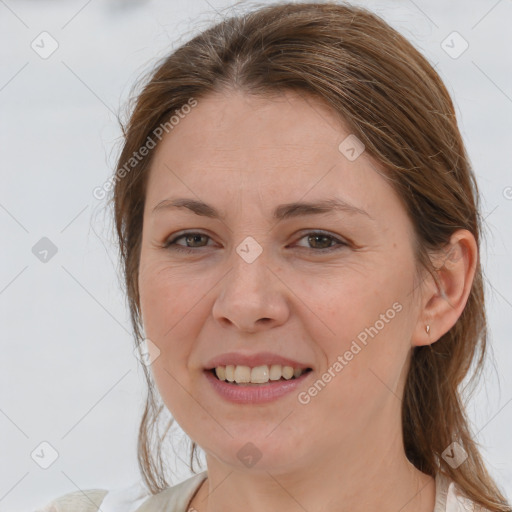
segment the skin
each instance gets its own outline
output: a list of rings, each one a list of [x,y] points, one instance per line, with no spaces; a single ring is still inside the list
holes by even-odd
[[[477,247],[471,233],[462,229],[453,234],[449,259],[439,254],[444,297],[430,276],[418,274],[412,248],[414,232],[400,200],[366,151],[350,162],[337,148],[350,133],[327,107],[315,99],[288,92],[270,100],[230,91],[200,99],[197,106],[165,137],[155,151],[146,196],[139,277],[140,303],[145,334],[161,351],[151,366],[162,400],[184,431],[205,451],[209,476],[189,505],[200,512],[283,510],[291,512],[349,511],[432,512],[435,499],[435,479],[417,470],[404,456],[401,427],[401,398],[412,347],[433,343],[453,326],[466,304],[475,270]],[[300,390],[305,390],[347,351],[360,332],[372,325],[397,301],[403,307],[307,405],[299,403],[294,392],[268,404],[232,404],[217,395],[202,372],[210,358],[232,350],[250,353],[270,351],[296,359],[314,369]],[[368,215],[337,212],[274,221],[270,215],[277,204],[339,197],[366,211]],[[185,197],[203,201],[226,213],[223,220],[199,216],[184,208],[151,212],[156,204],[169,197]],[[235,250],[250,235],[264,250],[253,263],[246,262]],[[237,457],[237,451],[249,441],[261,452],[261,460],[249,468]],[[178,239],[177,244],[196,252],[186,254],[164,247],[165,242],[184,230],[203,233],[206,237]],[[334,239],[307,239],[316,230],[323,230]],[[335,245],[340,249],[326,252],[324,248]],[[337,246],[335,240],[345,241],[348,246]]]

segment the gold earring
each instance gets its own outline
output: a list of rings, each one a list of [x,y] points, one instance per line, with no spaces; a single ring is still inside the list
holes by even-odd
[[[430,325],[427,324],[426,327],[426,332],[429,333],[430,329]]]

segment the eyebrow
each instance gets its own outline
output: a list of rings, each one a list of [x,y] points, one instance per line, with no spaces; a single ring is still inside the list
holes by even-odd
[[[273,212],[273,218],[276,220],[284,220],[290,218],[318,214],[330,213],[339,211],[345,213],[363,215],[374,220],[366,211],[338,198],[334,198],[311,202],[295,202],[283,204],[276,207]],[[175,198],[173,199],[166,199],[158,203],[152,210],[152,214],[165,210],[180,208],[186,208],[197,215],[217,219],[225,219],[225,215],[212,206],[198,200],[187,198]]]

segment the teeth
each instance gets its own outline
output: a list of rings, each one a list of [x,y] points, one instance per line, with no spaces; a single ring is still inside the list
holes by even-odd
[[[230,382],[234,382],[235,379],[234,374],[234,368],[236,368],[232,365],[229,365],[225,367],[225,376],[226,380]],[[219,378],[220,380],[220,376],[218,376]]]
[[[238,366],[238,364],[235,368],[234,374],[234,378],[235,382],[240,383],[247,383],[251,382],[251,371],[249,367],[245,366]]]
[[[265,383],[269,381],[269,369],[267,365],[262,365],[264,366],[253,367],[250,373],[250,382],[255,383]]]
[[[282,370],[282,376],[286,379],[288,380],[292,378],[294,374],[294,370],[293,367],[287,366],[283,366],[281,372]]]
[[[227,371],[226,367],[217,367],[215,370],[215,372],[219,380],[226,380],[226,377]]]
[[[282,375],[281,372],[281,365],[271,365],[270,370],[270,380],[274,381],[280,379]]]
[[[231,382],[235,382],[238,384],[246,384],[250,383],[257,384],[263,384],[272,381],[276,381],[282,378],[289,380],[293,378],[298,378],[305,370],[289,366],[275,365],[264,365],[251,368],[250,366],[236,365],[219,366],[215,368],[215,373],[220,380]]]

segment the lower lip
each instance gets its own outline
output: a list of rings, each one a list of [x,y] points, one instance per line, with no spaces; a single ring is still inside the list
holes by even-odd
[[[225,399],[231,402],[238,403],[248,403],[257,404],[270,402],[296,390],[312,372],[311,370],[296,378],[288,380],[270,381],[266,384],[250,385],[238,385],[219,380],[211,371],[205,371],[206,377],[215,391]]]

